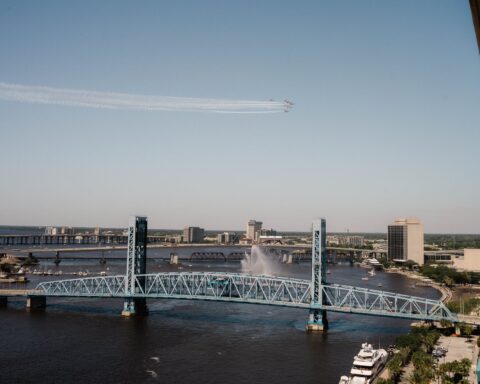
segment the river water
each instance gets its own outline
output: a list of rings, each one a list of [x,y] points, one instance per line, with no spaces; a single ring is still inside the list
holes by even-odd
[[[328,313],[330,328],[326,334],[306,334],[304,328],[308,313],[304,310],[245,304],[165,300],[149,301],[150,316],[143,318],[126,319],[119,316],[122,306],[121,300],[68,299],[49,299],[46,311],[27,312],[24,300],[10,300],[8,306],[0,309],[0,382],[5,383],[202,383],[220,384],[231,383],[337,383],[341,375],[349,372],[353,357],[365,341],[385,347],[393,342],[396,336],[409,330],[410,321],[366,316]],[[412,288],[412,282],[403,276],[379,272],[367,281],[363,281],[366,271],[358,266],[337,265],[329,266],[328,281],[377,289],[379,282],[384,286],[380,289],[432,298],[441,296],[435,290],[425,287]],[[240,262],[198,262],[184,261],[181,266],[171,266],[163,260],[150,260],[147,272],[198,270],[240,272]],[[83,270],[96,273],[107,268],[109,274],[124,273],[125,265],[123,260],[108,260],[105,268],[94,260],[63,260],[58,268],[65,272]],[[290,265],[279,264],[277,274],[308,279],[311,273],[308,261]],[[39,281],[56,278],[31,276],[30,288]],[[42,262],[42,268],[56,270],[51,260]]]

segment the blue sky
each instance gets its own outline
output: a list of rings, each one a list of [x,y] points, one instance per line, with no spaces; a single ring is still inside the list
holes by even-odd
[[[467,1],[237,1],[4,1],[0,2],[0,82],[169,96],[267,100],[288,98],[296,103],[291,113],[253,115],[105,110],[0,101],[0,162],[3,173],[0,185],[0,225],[75,225],[126,226],[129,214],[148,214],[151,227],[174,228],[195,224],[210,229],[242,229],[251,217],[280,230],[308,230],[312,218],[326,216],[329,231],[382,231],[397,217],[418,216],[428,232],[480,233],[479,172],[480,61]]]

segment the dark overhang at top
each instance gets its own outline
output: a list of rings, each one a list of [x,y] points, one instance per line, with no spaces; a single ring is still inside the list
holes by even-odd
[[[471,9],[474,27],[476,35],[479,52],[480,54],[480,0],[469,0]]]

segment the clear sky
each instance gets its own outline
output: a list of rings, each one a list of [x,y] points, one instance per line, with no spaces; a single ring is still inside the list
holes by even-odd
[[[480,233],[480,60],[467,1],[100,1],[0,1],[0,82],[167,96],[295,101],[295,108],[289,113],[250,115],[93,109],[0,101],[0,224],[22,225],[127,226],[129,214],[146,214],[153,228],[174,228],[195,224],[210,229],[243,229],[248,219],[262,220],[265,226],[283,230],[308,230],[313,217],[325,216],[330,231],[383,231],[396,217],[419,216],[427,232]]]

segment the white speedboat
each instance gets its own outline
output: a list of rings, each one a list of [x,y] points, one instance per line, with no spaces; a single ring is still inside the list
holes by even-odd
[[[371,276],[375,276],[376,274],[374,269],[372,269],[368,271],[368,274]]]

